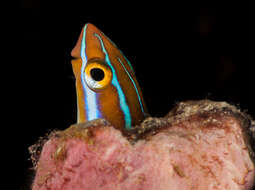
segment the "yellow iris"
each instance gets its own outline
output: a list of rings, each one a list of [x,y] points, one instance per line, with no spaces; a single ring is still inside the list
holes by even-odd
[[[88,86],[93,90],[99,90],[104,88],[111,82],[112,78],[112,73],[111,69],[107,66],[101,63],[94,61],[96,62],[92,62],[88,63],[85,69],[85,79]]]

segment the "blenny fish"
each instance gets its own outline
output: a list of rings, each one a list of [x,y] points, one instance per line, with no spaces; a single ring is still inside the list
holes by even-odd
[[[71,54],[74,59],[72,61],[72,66],[76,81],[77,106],[78,110],[77,119],[77,123],[103,118],[109,121],[114,127],[127,130],[140,123],[147,116],[147,109],[138,83],[136,79],[134,70],[128,60],[112,41],[107,37],[97,28],[88,22],[83,28],[79,37],[78,41],[72,51]]]

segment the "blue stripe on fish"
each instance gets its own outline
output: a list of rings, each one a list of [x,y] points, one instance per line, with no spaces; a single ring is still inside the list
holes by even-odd
[[[106,63],[110,66],[111,69],[113,74],[112,83],[115,87],[116,87],[117,91],[119,97],[120,107],[124,115],[125,125],[125,126],[127,129],[131,129],[131,125],[132,121],[131,119],[131,115],[128,104],[127,104],[125,96],[121,87],[118,81],[115,69],[112,65],[108,55],[107,51],[104,46],[104,44],[101,38],[98,34],[94,33],[94,34],[99,40],[103,51],[105,55],[105,59]]]
[[[81,79],[85,95],[84,98],[86,109],[85,107],[86,112],[86,116],[87,120],[92,120],[98,118],[100,114],[99,115],[99,110],[97,102],[97,94],[88,87],[85,80],[85,68],[87,63],[86,48],[86,33],[87,25],[85,25],[83,33],[83,36],[81,44],[81,56],[82,60],[81,75]]]
[[[144,113],[144,108],[142,104],[141,98],[138,91],[137,87],[133,79],[127,70],[119,57],[118,56],[118,60],[121,64],[125,71],[129,77],[131,81],[132,82],[134,87],[136,91],[136,92],[139,102],[142,112]]]

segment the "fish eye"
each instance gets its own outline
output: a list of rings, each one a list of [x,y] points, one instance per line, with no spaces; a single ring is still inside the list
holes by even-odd
[[[111,82],[112,78],[112,72],[109,66],[106,65],[103,61],[99,60],[91,60],[90,62],[89,60],[85,68],[85,78],[84,76],[87,86],[93,90],[100,90],[105,88]]]

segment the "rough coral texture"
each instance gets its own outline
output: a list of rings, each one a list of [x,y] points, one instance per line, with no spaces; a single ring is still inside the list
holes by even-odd
[[[242,113],[234,107],[223,102],[201,101],[180,102],[165,118],[148,118],[139,126],[128,132],[123,133],[112,127],[106,120],[98,120],[72,126],[64,131],[53,132],[44,144],[39,160],[35,165],[36,174],[32,190],[94,190],[98,189],[103,190],[164,190],[168,189],[175,190],[183,189],[234,190],[251,189],[254,183],[255,175],[255,166],[253,160],[254,156],[252,148],[252,128],[252,122],[249,117]],[[38,151],[30,149],[33,153]]]

